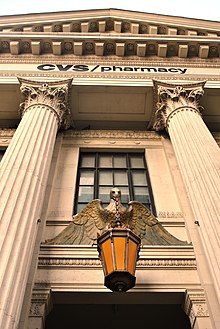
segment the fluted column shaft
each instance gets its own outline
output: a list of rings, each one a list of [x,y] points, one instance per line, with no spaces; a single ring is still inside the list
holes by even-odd
[[[21,80],[21,90],[25,98],[25,102],[21,104],[21,109],[22,119],[1,162],[0,173],[0,262],[0,328],[8,329],[17,328],[20,314],[34,247],[45,189],[58,127],[67,122],[68,113],[67,104],[67,97],[70,81],[43,85],[38,83]]]
[[[159,98],[155,120],[154,128],[158,130],[166,128],[169,134],[187,191],[194,215],[195,222],[199,224],[199,230],[210,271],[211,272],[216,293],[220,303],[220,209],[220,150],[216,142],[203,121],[200,114],[201,108],[198,101],[203,94],[203,87],[204,83],[179,87],[172,85],[155,82]]]

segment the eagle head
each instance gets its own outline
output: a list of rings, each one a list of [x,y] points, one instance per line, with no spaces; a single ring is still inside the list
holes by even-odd
[[[113,187],[110,192],[110,198],[114,200],[120,200],[121,198],[121,190],[115,187]]]

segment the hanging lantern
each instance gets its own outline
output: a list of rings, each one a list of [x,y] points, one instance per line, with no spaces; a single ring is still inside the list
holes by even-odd
[[[119,224],[116,228],[111,228],[98,237],[97,241],[98,247],[99,256],[101,260],[105,277],[105,286],[113,291],[126,291],[132,288],[135,284],[136,279],[135,275],[136,265],[139,253],[141,240],[137,235],[133,233],[130,229],[121,227]]]

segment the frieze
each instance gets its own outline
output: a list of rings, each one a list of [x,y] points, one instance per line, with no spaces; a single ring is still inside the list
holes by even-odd
[[[145,139],[143,140],[149,139],[153,139],[160,140],[161,138],[160,134],[157,133],[152,131],[131,131],[113,130],[115,131],[107,130],[69,130],[65,132],[64,133],[64,137],[69,138],[104,138],[129,139],[127,138],[134,139]]]
[[[166,211],[159,211],[158,214],[158,218],[182,218],[184,217],[182,212]]]
[[[132,64],[133,65],[117,65],[119,64],[111,65],[102,65],[98,64],[94,65],[89,65],[84,63],[82,64],[54,64],[51,63],[47,64],[41,64],[33,68],[42,71],[46,71],[73,72],[89,72],[87,73],[97,72],[101,73],[106,72],[127,72],[131,73],[135,72],[140,73],[158,73],[156,72],[162,73],[175,74],[182,75],[187,73],[188,68],[176,67],[173,66],[169,67],[159,67],[152,65],[153,66],[145,65],[141,66]]]
[[[79,268],[77,267],[94,268],[101,268],[101,263],[97,257],[97,259],[79,258],[78,259],[72,258],[47,258],[39,257],[38,267],[40,268],[49,267],[74,267]],[[137,263],[137,268],[173,268],[196,269],[196,259],[184,259],[174,258],[172,259],[140,259]]]
[[[199,59],[191,59],[190,62],[188,60],[176,58],[175,59],[165,58],[161,59],[157,58],[152,61],[148,61],[148,66],[161,66],[168,65],[185,67],[190,68],[219,68],[220,59],[211,59],[213,60],[206,59],[206,61]],[[31,56],[26,55],[23,57],[18,56],[8,57],[1,53],[0,63],[9,64],[22,64],[20,63],[29,64],[42,64],[42,57],[38,59]],[[75,59],[71,56],[66,56],[61,59],[59,57],[48,55],[43,55],[44,62],[50,62],[54,64],[58,63],[69,65],[71,60],[71,64],[85,64],[85,59],[81,60],[82,59]],[[112,66],[113,65],[121,65],[132,66],[146,66],[146,61],[139,59],[135,58],[130,59],[126,59],[126,61],[122,61],[114,56],[108,56],[108,65]],[[97,56],[86,56],[86,63],[89,65],[97,65]],[[98,64],[104,66],[106,65],[106,61],[99,59]]]

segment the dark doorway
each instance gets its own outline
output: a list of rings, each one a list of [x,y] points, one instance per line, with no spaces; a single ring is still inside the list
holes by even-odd
[[[98,301],[98,303],[95,298],[91,303],[82,302],[71,304],[69,299],[67,304],[58,303],[54,305],[52,310],[46,319],[46,324],[45,329],[72,329],[78,327],[82,329],[97,329],[102,326],[105,329],[113,329],[132,328],[136,329],[137,325],[150,329],[190,329],[191,327],[189,321],[180,304],[149,304],[150,300],[145,303],[131,304],[131,300],[127,303],[109,303]],[[100,298],[104,297],[104,294],[100,294]]]

